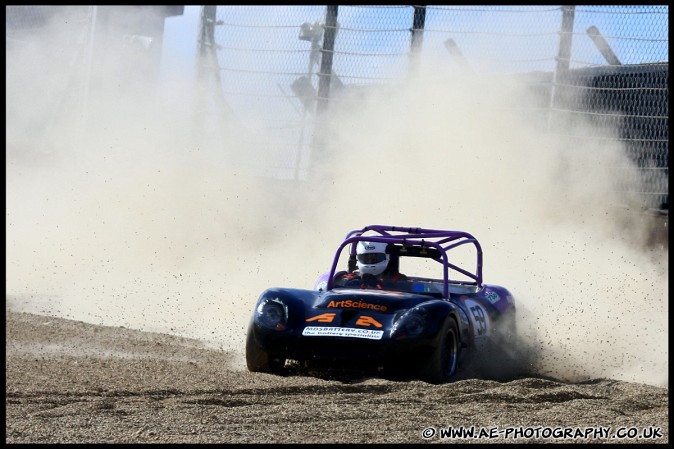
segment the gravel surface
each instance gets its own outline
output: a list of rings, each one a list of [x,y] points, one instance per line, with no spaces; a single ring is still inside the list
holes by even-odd
[[[235,362],[238,355],[210,349],[198,341],[169,335],[137,331],[6,310],[6,443],[408,443],[439,442],[506,443],[535,442],[668,443],[668,388],[604,379],[570,383],[532,376],[503,381],[466,379],[443,385],[432,385],[419,381],[395,381],[372,377],[331,378],[292,370],[286,377],[242,371]],[[483,432],[481,438],[447,437],[448,430]],[[631,432],[653,438],[617,438],[617,434]]]

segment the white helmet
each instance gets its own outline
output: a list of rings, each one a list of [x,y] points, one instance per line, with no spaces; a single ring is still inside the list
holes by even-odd
[[[359,241],[357,245],[357,266],[361,274],[361,275],[368,274],[376,276],[382,273],[386,268],[391,257],[386,252],[387,243]]]

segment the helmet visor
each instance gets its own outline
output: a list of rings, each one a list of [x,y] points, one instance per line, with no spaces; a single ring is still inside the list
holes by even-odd
[[[386,260],[386,253],[365,253],[363,254],[358,254],[357,259],[360,263],[365,264],[376,264],[382,262]]]

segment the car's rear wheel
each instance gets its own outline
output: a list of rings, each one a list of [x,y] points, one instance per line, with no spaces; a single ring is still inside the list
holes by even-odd
[[[433,350],[431,354],[422,366],[420,370],[420,378],[425,381],[430,383],[437,384],[448,382],[456,374],[460,352],[460,344],[458,328],[454,319],[450,318],[444,328],[438,344]]]
[[[528,367],[529,363],[523,342],[517,334],[516,317],[515,312],[514,311],[502,317],[496,324],[494,333],[490,339],[490,343],[483,352],[484,355],[479,362],[477,360],[475,364],[482,378],[500,381],[507,381],[524,374]]]
[[[250,329],[247,334],[246,349],[246,361],[248,370],[252,372],[261,372],[275,374],[282,374],[283,372],[286,360],[285,359],[271,354],[263,349],[256,341],[252,331]]]

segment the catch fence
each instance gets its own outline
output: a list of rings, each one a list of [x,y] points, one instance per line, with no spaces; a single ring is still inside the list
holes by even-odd
[[[551,133],[559,132],[555,124],[578,116],[602,129],[619,129],[618,133],[593,138],[620,139],[643,174],[641,192],[647,199],[647,207],[667,209],[668,185],[668,5],[507,6],[503,5],[435,6],[427,5],[361,6],[353,5],[303,6],[206,6],[202,7],[199,41],[202,74],[216,81],[210,95],[217,97],[216,122],[235,123],[265,154],[254,159],[261,174],[286,179],[307,179],[312,169],[311,159],[325,149],[313,133],[331,104],[347,92],[396,82],[409,74],[417,62],[429,57],[460,69],[469,68],[480,73],[522,76],[539,95],[541,124]]]

